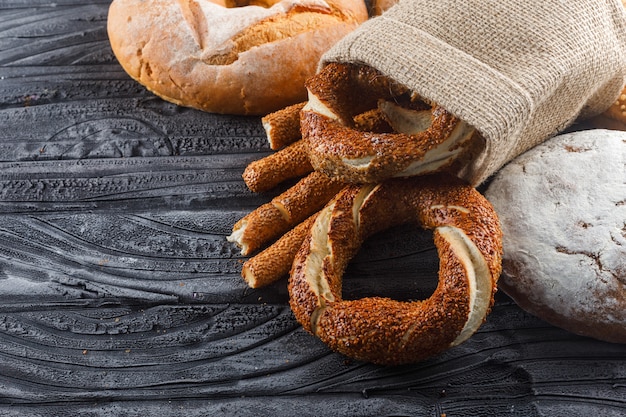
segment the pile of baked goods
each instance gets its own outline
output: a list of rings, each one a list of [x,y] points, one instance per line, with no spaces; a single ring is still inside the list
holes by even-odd
[[[318,70],[319,57],[334,43],[369,17],[363,0],[225,0],[114,0],[110,9],[108,30],[113,50],[127,73],[157,95],[177,104],[220,113],[265,115],[262,120],[273,154],[249,164],[242,177],[252,192],[268,191],[287,180],[297,180],[296,184],[236,222],[229,238],[249,258],[242,267],[242,276],[250,287],[261,287],[289,275],[290,308],[303,327],[335,350],[353,358],[388,366],[422,360],[469,339],[489,314],[498,285],[524,309],[553,324],[579,334],[613,342],[626,342],[626,132],[592,129],[554,137],[516,157],[495,175],[484,196],[458,176],[486,148],[486,140],[473,126],[382,73],[363,63],[326,63]],[[381,297],[343,300],[342,275],[366,238],[385,229],[410,222],[432,231],[440,261],[438,287],[427,300],[404,302]],[[626,129],[626,88],[610,109],[589,121],[594,127]],[[396,2],[370,2],[370,14],[380,14]]]
[[[497,285],[526,310],[551,323],[579,334],[613,342],[626,342],[625,284],[626,276],[626,132],[593,129],[556,137],[518,157],[497,173],[487,190],[486,198],[451,174],[460,170],[483,140],[472,127],[445,113],[373,69],[345,64],[331,64],[307,81],[309,100],[263,117],[270,147],[277,152],[250,164],[242,176],[252,191],[265,191],[288,179],[305,176],[293,187],[238,221],[230,237],[248,258],[241,273],[250,287],[264,286],[289,274],[290,305],[299,322],[333,349],[354,358],[387,365],[419,361],[468,339],[483,323],[492,305]],[[440,285],[429,299],[416,302],[403,302],[377,297],[346,301],[341,298],[342,272],[363,241],[374,232],[410,221],[432,230],[440,259]],[[615,108],[623,105],[618,101],[602,115],[619,122],[623,112],[615,113]]]
[[[243,264],[242,276],[251,287],[263,286],[289,274],[290,305],[295,316],[304,328],[336,350],[354,358],[387,365],[419,361],[467,340],[484,321],[493,304],[501,267],[502,237],[497,215],[488,201],[473,187],[451,174],[469,160],[473,148],[483,140],[473,128],[434,104],[427,103],[408,89],[369,67],[349,64],[330,64],[306,82],[309,101],[263,117],[270,145],[277,152],[250,164],[242,176],[252,191],[268,190],[285,180],[303,176],[295,185],[238,221],[228,239],[240,247],[244,255],[254,255]],[[380,297],[346,300],[342,299],[342,276],[350,260],[369,236],[390,227],[410,223],[432,231],[440,259],[438,289],[426,300],[403,302]]]

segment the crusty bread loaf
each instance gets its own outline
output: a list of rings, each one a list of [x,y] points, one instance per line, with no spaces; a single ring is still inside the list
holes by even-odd
[[[626,132],[595,129],[555,137],[520,156],[503,168],[495,177],[485,194],[494,206],[500,219],[504,236],[503,274],[499,286],[523,308],[546,321],[575,333],[613,342],[626,343],[626,188]]]
[[[315,73],[320,56],[335,42],[368,18],[364,0],[284,0],[267,4],[232,7],[224,3],[218,4],[208,0],[114,0],[109,9],[108,22],[108,33],[112,49],[121,65],[130,76],[160,97],[177,104],[211,112],[237,114],[264,114],[306,99],[304,80]]]

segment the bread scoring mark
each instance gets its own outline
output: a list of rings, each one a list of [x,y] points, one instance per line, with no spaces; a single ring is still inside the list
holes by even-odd
[[[363,156],[365,157],[347,159],[349,158],[341,158],[342,162],[356,170],[367,170],[371,165],[374,158],[373,156]]]
[[[432,115],[430,109],[416,111],[411,109],[407,109],[387,100],[379,101],[379,107],[381,111],[390,125],[396,132],[408,134],[416,134],[430,128],[432,121]]]
[[[268,1],[256,0],[225,0],[223,3],[224,7],[229,8],[233,8],[251,6],[253,5],[262,7],[267,8],[271,7],[275,4],[281,0]]]
[[[361,207],[363,207],[371,196],[380,188],[380,184],[375,185],[373,184],[366,184],[361,186],[361,189],[355,198],[352,212],[353,222],[358,230],[361,225]]]
[[[452,226],[441,226],[436,229],[441,236],[445,239],[465,270],[469,288],[469,312],[466,323],[460,333],[451,344],[451,346],[456,346],[463,342],[473,335],[484,321],[489,311],[492,295],[490,291],[492,287],[491,274],[487,261],[477,246],[462,229]]]
[[[610,268],[605,268],[602,262],[600,254],[596,254],[592,252],[582,251],[576,251],[570,250],[563,246],[555,247],[557,252],[573,256],[582,256],[590,260],[596,267],[594,271],[598,281],[592,286],[597,287],[594,291],[596,297],[601,297],[606,302],[606,295],[601,294],[606,291],[609,293],[615,293],[617,298],[622,298],[624,293],[624,286],[626,283],[626,277],[623,270],[614,270]],[[607,286],[608,285],[609,280],[619,287],[616,291]],[[600,286],[606,286],[606,289],[601,291]],[[622,243],[615,242],[619,245]],[[616,241],[613,237],[612,241]],[[612,279],[608,278],[606,274]],[[624,227],[626,230],[626,225]],[[591,285],[592,283],[587,284]]]
[[[339,116],[318,98],[318,96],[313,93],[307,88],[308,99],[306,104],[302,110],[315,112],[323,115],[333,120],[339,120]]]
[[[612,233],[611,234],[611,238],[612,242],[619,246],[624,246],[624,245],[623,241],[619,239]],[[622,228],[618,230],[618,233],[621,234],[622,238],[625,242],[626,240],[626,222],[625,222]]]
[[[324,273],[324,263],[327,256],[331,256],[331,249],[328,242],[328,230],[331,218],[332,211],[334,208],[334,204],[330,204],[323,210],[319,214],[312,227],[315,233],[312,233],[311,246],[310,254],[307,258],[305,267],[306,273],[306,279],[311,289],[318,299],[318,306],[325,307],[325,301],[334,301],[335,298],[330,288],[330,285]]]
[[[333,245],[330,239],[329,234],[335,203],[331,203],[321,210],[313,224],[312,229],[309,255],[306,259],[306,281],[317,298],[318,306],[312,313],[311,318],[311,327],[313,334],[317,334],[318,323],[323,313],[327,308],[327,302],[333,302],[337,300],[332,292],[330,284],[326,275],[325,264],[333,265],[334,261]],[[352,206],[351,219],[357,231],[360,225],[360,208],[364,205],[367,200],[379,187],[378,185],[363,185],[355,197]]]
[[[400,177],[416,175],[421,175],[440,170],[446,166],[448,166],[455,162],[458,157],[462,154],[475,136],[473,127],[461,121],[444,141],[436,145],[425,153],[421,159],[413,162],[395,176]]]
[[[258,46],[291,38],[310,31],[319,30],[324,27],[335,25],[341,22],[341,16],[337,13],[333,13],[331,10],[313,5],[303,5],[291,9],[286,13],[269,17],[248,28],[234,36],[230,42],[226,52],[214,53],[202,59],[207,65],[229,65],[238,60],[240,54]]]
[[[188,22],[188,27],[192,29],[190,32],[199,48],[204,50],[203,35],[208,32],[206,18],[201,8],[197,2],[189,0],[179,0],[180,9],[184,19]]]
[[[144,79],[144,76],[150,79],[152,74],[152,69],[149,61],[144,60],[143,55],[143,49],[145,46],[145,44],[139,47],[136,51],[136,55],[139,63],[138,68],[138,73],[137,78],[140,80]]]

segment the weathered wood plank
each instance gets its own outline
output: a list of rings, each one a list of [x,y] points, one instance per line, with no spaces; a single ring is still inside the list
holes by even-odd
[[[106,37],[106,17],[109,1],[42,1],[13,0],[0,2],[0,352],[0,416],[231,415],[317,416],[428,415],[619,416],[626,411],[626,347],[583,338],[553,327],[525,313],[501,293],[487,323],[467,342],[435,358],[410,366],[384,368],[352,361],[330,351],[297,324],[288,307],[285,279],[263,289],[249,290],[238,276],[243,258],[226,239],[234,221],[279,191],[256,195],[249,192],[239,177],[247,163],[268,153],[259,118],[213,115],[175,106],[156,98],[128,77],[114,59]],[[344,285],[347,299],[376,294],[402,299],[426,298],[436,284],[437,260],[429,233],[410,228],[389,230],[368,241],[348,269]]]

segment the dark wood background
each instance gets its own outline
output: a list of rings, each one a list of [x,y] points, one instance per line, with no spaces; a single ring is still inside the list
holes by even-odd
[[[106,33],[108,1],[81,2],[77,0],[0,0],[0,416],[201,416],[224,415],[253,416],[479,416],[620,416],[626,414],[626,347],[592,340],[557,329],[526,313],[500,293],[487,323],[465,344],[417,365],[387,368],[356,362],[334,353],[299,327],[287,306],[286,279],[261,290],[249,290],[239,276],[242,258],[225,239],[237,219],[274,195],[248,192],[240,177],[245,164],[268,153],[259,118],[214,115],[178,107],[154,97],[125,74],[111,52]],[[400,297],[426,297],[433,288],[437,264],[430,237],[417,230],[389,230],[366,244],[346,275],[347,298],[376,293]]]

